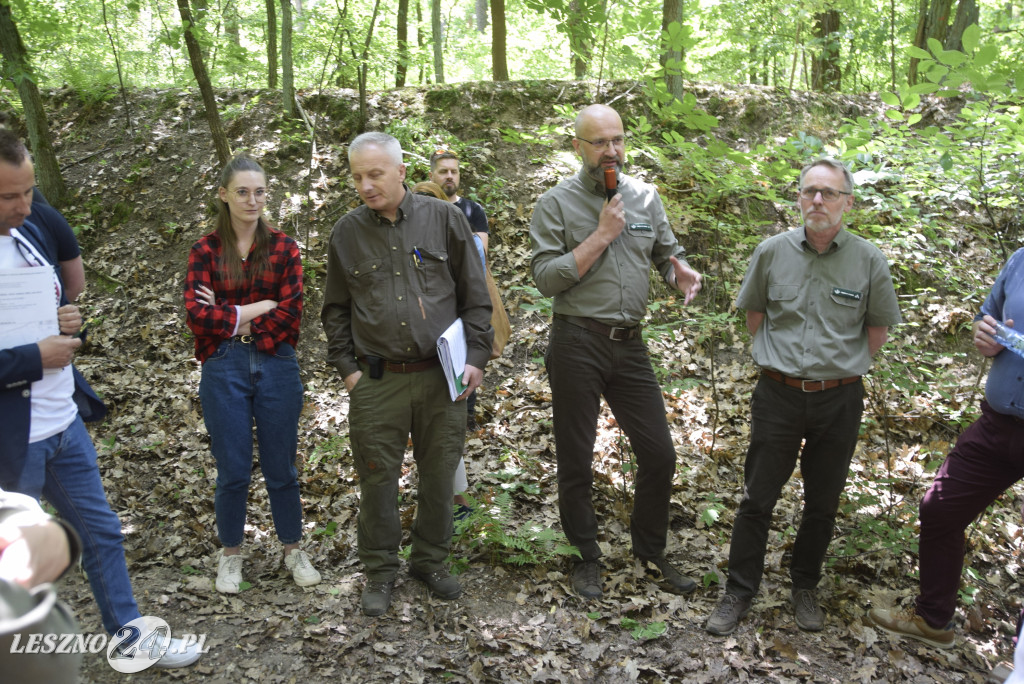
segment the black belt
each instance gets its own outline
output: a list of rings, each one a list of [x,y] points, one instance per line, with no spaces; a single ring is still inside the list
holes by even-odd
[[[609,338],[614,341],[624,341],[633,339],[640,336],[642,331],[642,326],[638,325],[626,327],[624,326],[609,326],[589,318],[555,313],[554,318],[585,329]]]
[[[790,377],[776,371],[768,369],[762,369],[762,373],[771,379],[790,387],[798,388],[805,392],[818,392],[857,382],[861,380],[861,376],[854,376],[840,379],[822,380],[813,380]]]
[[[249,344],[254,342],[254,336],[250,334],[244,335],[236,335],[231,338],[233,340],[245,344]]]
[[[403,373],[420,372],[436,366],[440,364],[440,358],[436,356],[426,360],[413,362],[392,362],[382,359],[381,362],[383,369],[394,373]],[[364,357],[358,357],[357,361],[365,365],[370,366],[369,361]]]

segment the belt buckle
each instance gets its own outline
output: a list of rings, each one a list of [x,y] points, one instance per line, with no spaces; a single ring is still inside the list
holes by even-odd
[[[630,328],[624,327],[611,327],[608,336],[611,341],[625,341],[629,339]],[[622,337],[617,336],[621,331]]]
[[[238,336],[239,341],[245,344],[250,344],[253,340],[253,335],[249,334]]]
[[[801,390],[806,393],[824,391],[825,389],[825,380],[810,380],[802,379],[800,386]],[[807,382],[814,383],[819,383],[820,387],[816,389],[807,389]]]

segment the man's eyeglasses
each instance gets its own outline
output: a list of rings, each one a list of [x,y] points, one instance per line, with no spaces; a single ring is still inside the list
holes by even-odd
[[[600,139],[593,141],[582,138],[578,136],[574,136],[579,140],[589,144],[598,149],[603,149],[610,144],[615,147],[623,147],[625,140],[624,136],[618,136],[608,139]]]
[[[818,193],[820,193],[824,201],[829,202],[834,201],[845,195],[851,195],[853,193],[829,188],[819,188],[809,187],[800,189],[799,193],[801,198],[807,200],[813,200]]]
[[[239,188],[231,192],[237,197],[239,201],[247,201],[250,196],[250,191],[246,188]],[[267,191],[263,188],[259,188],[251,192],[253,197],[257,202],[264,201],[267,196]]]

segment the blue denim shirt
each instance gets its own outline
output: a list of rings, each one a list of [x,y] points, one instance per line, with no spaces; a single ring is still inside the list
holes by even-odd
[[[986,400],[995,411],[1024,419],[1024,359],[1009,350],[1003,350],[994,357],[986,385]],[[1024,329],[1024,247],[1012,255],[998,276],[977,318],[987,314],[1000,321],[1012,319],[1017,330]]]

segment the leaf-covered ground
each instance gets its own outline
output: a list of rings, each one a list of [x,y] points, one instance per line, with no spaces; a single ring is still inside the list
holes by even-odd
[[[512,83],[370,95],[371,127],[423,134],[423,156],[452,134],[462,142],[465,186],[478,189],[492,221],[491,262],[513,318],[514,333],[505,357],[491,364],[478,403],[479,431],[468,436],[466,455],[473,494],[491,518],[473,522],[452,552],[464,586],[463,598],[448,603],[430,598],[421,584],[402,575],[388,615],[366,619],[358,607],[363,578],[354,552],[358,489],[347,446],[347,399],[340,380],[324,361],[325,342],[318,318],[326,239],[333,221],[359,201],[346,182],[343,142],[353,134],[354,93],[305,94],[301,100],[317,127],[317,146],[310,162],[307,132],[281,119],[276,95],[252,92],[223,93],[221,104],[232,145],[260,155],[271,178],[270,214],[306,251],[307,297],[300,356],[307,403],[300,426],[301,482],[308,533],[305,544],[325,581],[302,591],[284,573],[257,467],[254,473],[245,546],[247,590],[234,597],[213,591],[217,550],[213,506],[214,466],[198,403],[199,371],[185,325],[180,293],[188,247],[210,227],[208,203],[215,195],[216,165],[197,96],[175,90],[134,93],[128,114],[118,99],[85,103],[68,91],[51,94],[48,105],[66,178],[78,195],[65,214],[81,229],[90,286],[81,301],[91,322],[89,344],[77,361],[111,408],[110,418],[92,429],[109,498],[124,524],[128,561],[141,611],[166,618],[175,633],[206,633],[209,652],[193,669],[118,676],[98,654],[86,658],[85,682],[181,680],[220,682],[367,681],[982,682],[996,661],[1008,659],[1020,588],[1020,518],[1009,495],[971,533],[970,577],[964,591],[974,596],[957,617],[962,642],[949,653],[893,641],[861,621],[868,606],[906,602],[915,594],[914,506],[960,428],[975,412],[984,376],[961,333],[1000,263],[991,246],[970,230],[950,227],[951,251],[879,242],[901,270],[901,283],[935,283],[934,289],[901,289],[907,325],[872,380],[861,441],[821,590],[828,625],[817,635],[797,630],[789,608],[788,557],[800,511],[801,480],[794,476],[776,510],[764,583],[751,614],[728,639],[708,636],[702,625],[718,599],[748,433],[748,398],[757,374],[738,317],[726,316],[709,329],[699,318],[716,306],[712,283],[741,277],[734,264],[702,258],[708,294],[686,311],[670,300],[653,318],[649,345],[666,387],[666,405],[678,455],[668,554],[703,587],[686,599],[663,592],[648,580],[629,552],[628,511],[632,504],[629,453],[610,413],[601,416],[595,460],[595,492],[606,562],[605,599],[584,603],[568,592],[565,557],[523,567],[512,563],[513,545],[494,546],[496,522],[508,539],[558,527],[549,389],[541,360],[549,324],[543,301],[529,296],[528,215],[540,193],[576,169],[565,136],[547,142],[506,144],[499,128],[534,133],[556,120],[553,107],[615,97],[624,107],[641,108],[637,89],[622,83],[600,97],[582,83]],[[872,112],[873,99],[788,96],[766,89],[697,88],[701,104],[723,119],[721,134],[740,146],[805,129],[825,137],[839,117]],[[88,633],[101,630],[85,578],[74,575],[61,589]],[[416,472],[411,466],[403,480],[402,519],[411,521],[416,501]],[[942,269],[967,269],[971,292],[941,280]],[[778,217],[760,230],[780,230],[793,215],[781,206],[766,208]],[[695,225],[680,237],[689,246],[712,240]],[[413,181],[425,177],[425,162],[410,168]]]

